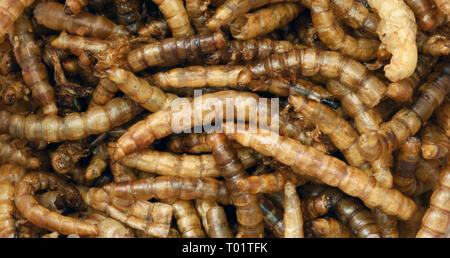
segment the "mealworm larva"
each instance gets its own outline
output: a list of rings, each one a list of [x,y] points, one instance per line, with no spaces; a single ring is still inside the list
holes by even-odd
[[[37,141],[58,142],[66,140],[77,140],[85,138],[90,135],[102,133],[122,124],[129,121],[142,111],[138,104],[131,100],[126,98],[114,98],[108,102],[105,106],[96,106],[83,113],[71,113],[62,118],[58,116],[16,115],[6,111],[0,111],[0,132],[4,133],[7,132],[13,137],[21,139],[25,139],[36,142]]]
[[[413,74],[410,76],[397,82],[390,83],[387,89],[386,94],[390,98],[398,102],[406,102],[411,101],[414,92],[417,87],[425,80],[427,75],[431,72],[433,66],[436,64],[437,60],[436,58],[424,56],[419,56],[416,68]]]
[[[194,35],[194,31],[191,26],[187,12],[185,8],[182,0],[152,0],[157,6],[158,4],[159,9],[165,17],[167,21],[167,23],[171,30],[173,37],[186,37]]]
[[[279,238],[284,238],[283,210],[282,212],[281,208],[277,207],[273,204],[271,200],[264,196],[259,197],[259,204],[262,210],[265,227],[267,227],[272,230],[275,236]]]
[[[386,48],[388,52],[392,54],[390,64],[385,66],[384,69],[386,77],[393,82],[396,82],[412,75],[416,66],[418,56],[416,42],[416,35],[417,29],[414,14],[404,2],[400,0],[393,0],[388,2],[381,0],[368,0],[369,5],[376,10],[381,19],[377,29],[377,33],[383,44]]]
[[[72,218],[63,216],[57,213],[49,211],[49,210],[39,205],[34,196],[35,192],[49,188],[50,189],[56,189],[63,192],[68,199],[78,199],[81,201],[80,193],[71,185],[67,183],[53,174],[42,172],[34,172],[25,175],[16,187],[15,194],[15,203],[19,211],[30,221],[37,226],[45,228],[51,231],[56,231],[65,235],[76,234],[80,236],[94,236],[98,234],[98,229],[97,227]]]
[[[430,123],[429,123],[422,128],[421,137],[421,143],[422,157],[426,159],[438,159],[443,157],[447,157],[450,147],[450,141],[448,137],[436,126]]]
[[[130,51],[127,58],[129,64],[134,72],[137,72],[143,70],[149,66],[169,66],[178,64],[187,61],[192,63],[201,59],[201,55],[211,53],[226,46],[227,42],[222,33],[212,33],[214,34],[202,35],[195,35],[186,37],[174,38],[169,38],[142,46]]]
[[[225,26],[237,18],[245,14],[252,9],[260,7],[269,4],[281,2],[285,2],[282,0],[264,0],[260,1],[248,0],[226,0],[217,8],[213,16],[208,20],[207,24],[208,30],[214,31],[218,30],[221,26]],[[294,0],[288,0],[288,2],[297,2]]]
[[[94,149],[92,158],[91,158],[85,174],[86,179],[91,180],[97,178],[101,175],[103,171],[105,171],[108,165],[109,154],[107,150],[107,144],[103,143]]]
[[[112,174],[114,179],[114,183],[129,182],[135,181],[137,178],[134,169],[124,166],[113,160],[110,160],[110,164],[109,165],[111,170],[111,174]]]
[[[436,124],[445,132],[446,136],[450,138],[450,102],[448,98],[444,101],[444,102],[435,112],[436,119]]]
[[[108,75],[108,79],[115,83],[118,88],[125,93],[132,99],[141,105],[149,111],[154,112],[168,108],[172,103],[172,102],[179,97],[173,94],[166,93],[157,87],[151,85],[145,80],[141,78],[135,76],[133,73],[120,68],[112,68],[106,71]]]
[[[429,190],[429,188],[434,189],[436,189],[438,182],[439,174],[442,169],[443,165],[441,161],[437,159],[431,160],[426,160],[421,158],[418,163],[417,165],[416,174],[416,178],[420,181],[422,182],[427,186],[423,187],[418,184],[419,187],[423,188],[423,190],[416,191],[419,193]]]
[[[378,208],[374,208],[373,210],[372,208],[372,214],[381,232],[382,239],[383,238],[398,238],[399,234],[397,226],[397,219],[393,216],[388,215],[383,212],[379,209]]]
[[[303,225],[303,218],[300,199],[296,191],[295,186],[290,180],[285,184],[284,191],[284,198],[283,202],[284,212],[283,220],[284,228],[284,238],[304,238]]]
[[[303,10],[303,7],[295,3],[279,3],[277,4],[270,5],[266,8],[263,8],[258,10],[253,13],[248,13],[242,16],[238,16],[230,25],[230,29],[231,33],[234,38],[244,40],[258,37],[271,32],[276,29],[284,26],[297,17],[299,13]]]
[[[158,205],[150,203],[139,202],[131,202],[127,200],[112,198],[101,188],[89,188],[78,186],[84,202],[91,207],[107,214],[111,217],[118,220],[132,228],[140,230],[149,235],[159,237],[167,237],[169,233],[172,214],[172,210],[166,207],[171,205],[160,204]],[[153,208],[158,207],[158,210]]]
[[[425,31],[434,31],[438,27],[446,23],[448,20],[447,16],[442,13],[439,9],[432,5],[432,0],[405,0],[405,3],[409,6],[416,16],[417,22],[420,28]]]
[[[335,19],[334,13],[331,7],[330,0],[312,0],[311,5],[311,14],[312,20],[321,41],[325,43],[330,49],[338,51],[352,58],[363,61],[371,60],[376,58],[377,50],[380,43],[378,40],[374,39],[362,38],[356,39],[350,35],[346,34],[342,28]]]
[[[406,141],[401,147],[400,151],[397,157],[397,159],[394,176],[394,184],[397,189],[402,192],[408,195],[412,195],[416,196],[424,192],[424,184],[416,179],[416,173],[417,165],[420,159],[420,142],[418,138],[414,137],[409,137]]]
[[[200,35],[204,35],[209,33],[209,29],[207,28],[206,24],[208,17],[208,5],[210,4],[210,0],[186,0],[186,10],[191,21],[195,28],[196,32]]]
[[[272,40],[268,38],[262,39],[235,40],[229,41],[229,45],[213,53],[208,55],[205,59],[205,63],[209,65],[224,64],[236,65],[237,64],[244,64],[250,61],[268,57],[270,55],[276,53],[283,53],[288,51],[294,48],[294,46],[291,42],[287,41],[278,41]]]
[[[95,213],[82,220],[84,222],[97,226],[99,232],[96,238],[133,238],[135,234],[131,230],[117,220],[100,215],[100,214]]]
[[[241,238],[261,238],[264,234],[264,230],[262,212],[258,202],[257,194],[250,194],[240,191],[237,186],[237,180],[246,178],[248,176],[242,164],[238,159],[235,151],[227,140],[225,135],[216,133],[208,135],[207,139],[207,143],[212,146],[212,152],[214,158],[223,178],[225,178],[226,187],[230,193],[232,202],[236,207],[236,214],[239,225],[239,230],[236,237]]]
[[[321,216],[325,215],[331,207],[332,206],[331,201],[331,200],[327,194],[321,194],[317,196],[309,196],[303,199],[301,204],[302,208],[303,218],[305,221],[309,221]]]
[[[347,166],[343,161],[328,155],[311,147],[303,145],[297,141],[287,137],[281,136],[265,129],[259,129],[257,133],[243,132],[236,132],[235,123],[224,123],[223,128],[228,137],[234,139],[241,144],[245,146],[250,147],[264,155],[273,157],[286,165],[295,167],[299,173],[312,176],[331,186],[336,186],[348,194],[359,198],[371,207],[378,207],[387,214],[395,215],[401,219],[406,220],[412,217],[417,207],[413,201],[396,190],[384,188],[377,184],[374,178],[369,177],[366,173],[354,167]]]
[[[127,182],[115,184],[109,184],[103,187],[105,190],[112,195],[121,198],[132,200],[148,200],[152,198],[163,199],[173,199],[175,198],[183,200],[202,199],[211,200],[215,200],[220,203],[225,204],[230,204],[230,199],[229,194],[224,183],[212,178],[190,178],[170,176],[158,176],[160,177],[141,179],[131,182]]]
[[[419,52],[423,53],[424,55],[435,56],[448,55],[450,52],[450,40],[446,35],[436,34],[429,36],[421,32],[417,32],[417,45]]]
[[[27,14],[22,14],[10,28],[8,33],[10,41],[14,47],[14,53],[17,61],[22,70],[22,74],[24,81],[31,91],[33,98],[43,109],[44,114],[53,115],[57,113],[57,108],[55,102],[55,96],[53,88],[49,83],[47,70],[41,59],[41,51],[34,39],[34,32],[29,18]]]
[[[319,130],[328,135],[333,143],[343,154],[349,164],[364,170],[370,170],[370,166],[365,161],[359,153],[357,146],[358,138],[358,134],[348,122],[337,114],[336,112],[324,105],[314,101],[305,99],[301,96],[295,96],[291,95],[289,98],[289,102],[293,105],[295,111],[300,113],[317,126],[318,126]]]
[[[0,182],[3,181],[7,181],[15,185],[19,182],[26,173],[26,171],[25,167],[8,163],[3,163],[0,167]]]
[[[51,29],[61,31],[67,31],[67,32],[83,36],[88,36],[96,38],[106,38],[113,35],[117,35],[128,36],[129,33],[124,26],[115,24],[110,20],[103,16],[99,16],[93,15],[87,12],[81,12],[76,15],[69,15],[65,14],[63,5],[55,2],[44,2],[38,4],[33,11],[37,22]]]
[[[238,88],[251,82],[252,76],[251,72],[244,66],[221,66],[216,65],[212,66],[191,66],[183,68],[177,68],[164,72],[159,72],[153,75],[153,79],[158,86],[165,87],[169,86],[178,88],[183,87],[195,88],[208,87],[225,87]]]
[[[315,219],[311,222],[313,229],[313,233],[315,237],[326,238],[351,238],[355,237],[354,235],[349,228],[339,221],[335,219],[331,218],[317,218],[319,219]]]
[[[386,88],[383,82],[373,75],[360,63],[337,52],[331,51],[326,51],[310,48],[305,48],[301,49],[295,49],[285,53],[279,54],[274,54],[265,59],[260,60],[249,65],[248,66],[251,72],[258,78],[266,76],[274,77],[281,76],[293,77],[300,74],[303,76],[312,76],[319,74],[327,78],[338,80],[358,95],[363,103],[369,107],[374,107],[384,96]]]
[[[11,143],[0,141],[0,162],[7,162],[23,166],[27,168],[37,169],[40,165],[40,161],[36,158],[30,156],[25,150],[21,149],[19,149]]]
[[[8,32],[8,28],[17,20],[24,10],[24,9],[32,4],[33,4],[34,0],[7,0],[5,1],[1,1],[0,6],[0,38],[1,38]]]
[[[118,23],[127,27],[128,30],[134,33],[141,27],[141,20],[142,18],[140,12],[140,5],[143,3],[139,0],[114,0],[114,4],[116,12],[117,20]]]
[[[404,108],[396,113],[390,121],[382,124],[377,132],[373,132],[362,134],[359,139],[358,148],[362,156],[368,161],[372,161],[383,155],[390,153],[404,143],[408,137],[414,135],[429,118],[435,109],[443,102],[444,98],[450,90],[450,68],[448,65],[441,68],[437,73],[437,77],[422,85],[419,90],[420,95],[411,108]]]
[[[338,19],[343,19],[344,23],[354,29],[361,29],[375,35],[380,19],[377,14],[370,12],[363,4],[356,0],[331,0],[331,5]]]
[[[306,183],[306,179],[295,174],[289,169],[283,167],[275,172],[256,176],[251,176],[244,179],[240,179],[236,182],[237,188],[241,191],[253,194],[261,193],[265,193],[278,192],[283,190],[287,181],[292,181],[297,187]]]
[[[426,212],[424,216],[422,221],[422,225],[419,231],[416,236],[418,238],[441,238],[445,237],[449,227],[450,223],[450,218],[449,214],[450,210],[450,200],[450,159],[447,158],[446,167],[442,171],[439,178],[438,187],[434,190],[432,195],[430,199],[430,208]]]
[[[195,209],[194,205],[192,201],[182,200],[178,200],[172,203],[173,211],[173,216],[177,221],[177,225],[181,235],[181,237],[186,238],[204,238],[205,236],[199,217]]]
[[[139,29],[138,34],[141,36],[151,36],[161,40],[167,37],[171,32],[166,20],[166,19],[162,18],[164,19],[159,19],[150,21],[150,23],[144,25]]]
[[[118,161],[125,166],[148,172],[150,172],[165,176],[196,177],[220,177],[220,171],[216,168],[216,164],[212,155],[205,154],[203,155],[191,155],[187,154],[179,155],[167,152],[160,152],[155,150],[147,149],[128,155]]]
[[[6,181],[0,181],[0,238],[17,238],[17,232],[16,232],[14,215],[16,210],[14,203],[14,193],[15,189],[13,183]]]
[[[344,110],[349,116],[353,118],[356,128],[359,133],[365,133],[378,130],[381,122],[382,122],[381,117],[376,108],[368,108],[363,105],[358,96],[336,80],[328,80],[327,84],[327,89],[337,97],[340,101]],[[390,188],[392,185],[392,175],[390,169],[392,167],[393,159],[392,155],[387,155],[371,163],[371,164],[376,180],[384,186]]]
[[[86,157],[89,153],[89,151],[85,145],[79,141],[75,142],[66,141],[59,146],[55,151],[51,152],[51,160],[52,166],[56,172],[61,174],[65,174],[71,171],[75,166],[81,158]]]
[[[65,0],[64,11],[65,14],[70,15],[77,14],[81,12],[82,12],[83,7],[84,7],[88,4],[88,0]]]
[[[151,144],[154,140],[162,138],[172,134],[172,126],[171,119],[189,103],[180,101],[180,106],[175,105],[168,109],[159,111],[150,115],[145,119],[132,126],[123,136],[119,138],[111,154],[115,160],[119,160],[123,157],[136,151],[142,149]],[[207,101],[214,100],[214,106],[220,105],[224,108],[230,104],[237,110],[246,110],[240,114],[245,121],[249,119],[247,110],[251,110],[255,111],[258,115],[257,120],[267,118],[268,125],[271,122],[270,107],[263,107],[257,104],[258,100],[258,96],[252,93],[237,91],[223,91],[215,93],[206,94],[194,99],[190,105],[191,110],[195,110],[195,113],[202,114],[203,118],[216,112],[212,108],[201,103],[207,103]],[[197,123],[197,117],[187,122],[183,122],[179,127],[180,131],[191,128]],[[216,121],[223,119],[223,114],[217,113]],[[282,118],[280,118],[280,131],[282,131],[283,123]],[[205,124],[207,119],[200,120]],[[293,134],[296,135],[298,131],[294,130]],[[190,112],[192,117],[194,112]],[[186,116],[185,112],[182,116]]]
[[[89,103],[89,107],[97,106],[101,106],[105,105],[108,101],[112,99],[119,90],[119,89],[115,83],[110,80],[106,78],[102,78],[99,82],[92,94],[92,95],[91,99]]]

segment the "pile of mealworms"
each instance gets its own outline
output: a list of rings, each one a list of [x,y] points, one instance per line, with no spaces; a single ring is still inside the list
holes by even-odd
[[[0,237],[23,238],[74,238],[83,237],[116,238],[134,237],[145,238],[274,238],[395,238],[399,237],[442,238],[450,235],[450,79],[449,51],[450,45],[450,2],[446,0],[64,0],[0,0]]]

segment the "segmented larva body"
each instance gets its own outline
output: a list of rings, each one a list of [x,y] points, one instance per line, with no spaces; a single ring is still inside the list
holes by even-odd
[[[17,235],[15,224],[14,213],[15,215],[16,209],[14,203],[14,195],[15,189],[13,183],[6,181],[0,181],[0,238],[15,238]]]
[[[423,183],[417,180],[415,175],[418,163],[420,161],[420,157],[421,145],[419,139],[415,137],[410,137],[401,147],[400,151],[397,157],[396,163],[396,167],[394,175],[394,183],[397,189],[404,193],[408,195],[417,195],[423,192]]]
[[[129,31],[135,33],[139,29],[141,25],[141,21],[140,6],[143,3],[139,0],[114,0],[115,9],[116,9],[117,20],[119,24],[126,26]]]
[[[145,234],[158,237],[167,237],[170,229],[170,223],[172,216],[172,210],[170,205],[162,204],[153,204],[149,202],[134,202],[110,197],[102,188],[89,188],[78,186],[84,202],[91,207],[107,214],[111,217],[118,220],[132,228],[143,231]],[[160,209],[156,209],[157,206]]]
[[[15,185],[19,182],[26,173],[27,172],[25,168],[25,167],[8,163],[3,163],[0,167],[0,182],[3,181],[7,181]]]
[[[127,59],[129,64],[134,72],[137,72],[143,70],[149,66],[169,66],[178,64],[187,61],[191,63],[201,60],[201,56],[204,54],[212,53],[219,49],[225,47],[227,43],[222,33],[212,33],[214,34],[202,35],[196,35],[177,38],[170,38],[166,39],[139,47],[129,52]]]
[[[257,36],[262,36],[286,25],[295,18],[296,18],[303,9],[303,7],[295,3],[277,3],[258,10],[253,13],[248,13],[242,16],[237,17],[230,25],[230,29],[231,33],[234,38],[244,40],[259,37]]]
[[[262,39],[235,40],[229,41],[229,45],[209,55],[205,59],[205,63],[209,65],[224,64],[236,65],[239,64],[244,64],[250,61],[256,60],[261,58],[265,58],[272,54],[279,53],[283,53],[288,51],[294,48],[294,44],[288,41],[278,41],[272,40],[268,38]]]
[[[116,84],[119,89],[125,93],[132,99],[145,108],[151,112],[154,112],[168,108],[172,103],[172,102],[179,97],[173,94],[166,93],[157,87],[151,85],[145,80],[141,78],[136,77],[133,73],[120,68],[113,68],[106,71],[108,75],[109,80]]]
[[[37,5],[34,10],[34,15],[38,23],[43,25],[51,29],[61,31],[66,31],[73,34],[97,38],[106,38],[113,35],[128,36],[129,33],[124,26],[115,24],[110,20],[103,16],[98,16],[85,12],[81,12],[76,15],[69,15],[65,14],[63,5],[55,2],[44,2]]]
[[[98,234],[98,228],[94,226],[70,217],[63,216],[57,213],[50,211],[39,204],[34,197],[35,192],[49,188],[52,189],[57,189],[64,192],[69,199],[76,198],[81,198],[78,190],[63,180],[52,174],[41,172],[35,172],[25,175],[16,187],[15,194],[15,203],[19,211],[30,221],[34,224],[52,231],[56,231],[65,235],[76,234],[80,236],[94,236]]]
[[[450,209],[450,159],[447,159],[446,166],[441,173],[439,179],[438,187],[434,190],[432,195],[430,199],[430,208],[426,212],[424,216],[422,221],[422,225],[416,237],[421,238],[443,238],[447,233],[449,228],[450,222],[450,215],[449,217]]]
[[[108,165],[109,154],[107,150],[107,145],[106,143],[102,143],[102,144],[96,147],[93,152],[93,155],[90,160],[85,174],[86,179],[91,180],[97,178],[101,175],[103,171],[105,171]]]
[[[315,237],[326,238],[351,238],[355,237],[354,235],[349,228],[339,221],[335,219],[331,218],[320,218],[316,219],[311,222],[313,229],[313,233]]]
[[[183,200],[203,199],[210,200],[215,200],[220,203],[225,204],[230,204],[230,199],[229,194],[225,185],[223,182],[212,178],[189,178],[169,176],[158,176],[160,177],[141,179],[131,182],[127,182],[115,184],[109,184],[103,187],[108,193],[119,198],[130,200],[148,200],[152,198],[162,199],[164,200],[177,198]]]
[[[182,200],[178,200],[172,203],[173,209],[173,216],[177,221],[177,225],[181,235],[181,237],[186,238],[204,238],[205,236],[199,217],[195,209],[194,205],[192,201]]]
[[[312,0],[311,5],[311,14],[312,20],[321,41],[325,43],[330,49],[338,51],[352,58],[363,61],[371,60],[376,58],[377,50],[380,43],[377,39],[360,38],[356,39],[350,35],[346,34],[342,28],[335,19],[334,13],[331,7],[330,0]]]
[[[208,14],[208,5],[210,4],[210,0],[186,0],[186,10],[192,23],[194,26],[197,33],[197,34],[201,35],[208,34],[209,30],[206,25],[207,20],[209,15]]]
[[[134,125],[117,141],[111,154],[114,159],[118,160],[127,155],[142,149],[151,144],[155,140],[171,135],[174,129],[172,121],[176,117],[180,115],[182,110],[183,117],[191,116],[191,119],[187,121],[180,121],[180,125],[176,125],[175,130],[181,131],[192,128],[195,124],[200,125],[197,118],[194,117],[194,113],[198,114],[202,114],[202,122],[205,123],[209,120],[204,118],[216,114],[216,121],[222,120],[224,112],[217,112],[211,107],[203,103],[209,103],[213,100],[214,106],[219,106],[224,108],[230,104],[235,110],[240,112],[241,119],[246,120],[250,119],[248,111],[256,112],[257,117],[251,117],[258,120],[258,121],[251,121],[256,124],[262,119],[266,119],[268,125],[271,125],[270,106],[264,107],[257,104],[259,97],[255,94],[239,91],[223,91],[215,93],[206,94],[199,97],[190,102],[185,99],[180,101],[169,109],[159,111],[150,115],[146,119],[139,122]],[[191,114],[187,114],[183,111],[190,106]],[[280,117],[280,132],[283,126],[283,121]],[[298,134],[295,129],[293,135]]]
[[[89,0],[66,0],[65,3],[64,8],[64,12],[68,15],[78,14],[78,13],[82,12],[83,7],[85,7],[88,3]]]
[[[345,24],[349,26],[354,29],[361,29],[368,32],[372,34],[376,34],[376,30],[379,24],[380,20],[377,14],[370,12],[363,4],[356,0],[331,0],[331,5],[338,19],[343,20]]]
[[[29,168],[35,169],[39,167],[40,163],[38,159],[34,157],[32,157],[23,149],[19,149],[13,144],[9,142],[5,142],[0,140],[0,162],[4,163],[8,162],[14,164],[15,164]]]
[[[153,75],[153,79],[158,86],[165,87],[174,87],[178,88],[185,87],[191,88],[212,87],[224,87],[239,88],[250,83],[252,78],[251,72],[245,66],[190,66],[183,68],[176,68],[166,72],[159,72]]]
[[[14,47],[14,52],[17,62],[21,68],[24,81],[31,91],[33,98],[38,105],[42,107],[44,114],[51,115],[55,115],[57,112],[57,108],[55,102],[55,96],[54,91],[48,80],[48,75],[46,67],[41,60],[41,52],[39,47],[34,39],[34,31],[29,18],[27,14],[22,14],[10,28],[8,33],[10,41]]]
[[[396,113],[390,121],[382,124],[377,132],[373,132],[364,134],[359,138],[358,147],[362,156],[367,160],[372,161],[378,158],[383,154],[391,153],[407,140],[408,137],[414,135],[420,128],[430,117],[435,109],[443,102],[444,98],[450,90],[450,68],[448,65],[443,67],[438,72],[437,77],[421,86],[419,90],[420,96],[410,108],[404,108]]]
[[[425,31],[435,31],[437,27],[438,27],[444,24],[448,21],[448,17],[441,12],[437,7],[432,5],[432,0],[405,0],[406,4],[409,6],[416,16],[417,22],[420,28]]]
[[[15,115],[5,111],[0,112],[0,132],[4,133],[8,133],[15,138],[24,139],[35,142],[39,141],[56,142],[67,140],[77,140],[85,138],[90,135],[103,133],[117,126],[129,121],[142,111],[138,104],[127,98],[114,98],[108,102],[105,106],[96,106],[83,113],[72,113],[64,117],[55,116],[19,115]]]
[[[216,168],[216,164],[212,155],[205,154],[203,155],[192,155],[186,154],[180,155],[167,152],[161,152],[154,150],[147,149],[126,156],[119,161],[122,164],[128,167],[135,168],[143,171],[155,173],[166,176],[195,177],[220,177],[220,171]]]
[[[284,236],[283,212],[281,208],[277,207],[273,204],[271,200],[264,196],[260,196],[259,200],[259,204],[262,210],[265,227],[271,229],[275,236],[279,238],[283,238]]]
[[[303,225],[303,218],[300,198],[299,197],[296,191],[295,186],[291,181],[288,181],[284,188],[284,198],[283,202],[284,214],[283,218],[284,230],[284,238],[304,238]]]
[[[236,237],[250,238],[253,237],[263,237],[264,232],[262,212],[258,202],[257,194],[250,194],[240,191],[237,186],[237,180],[245,178],[248,176],[237,156],[235,151],[226,139],[225,135],[216,133],[207,136],[207,143],[212,146],[213,156],[220,171],[223,178],[225,178],[226,186],[231,196],[232,202],[236,207],[236,214],[239,225],[239,231]]]
[[[237,18],[245,14],[252,9],[260,7],[265,5],[274,3],[283,2],[282,0],[264,0],[260,1],[248,0],[226,0],[217,8],[215,14],[207,21],[207,26],[209,30],[214,31],[218,30],[220,27],[228,24]],[[288,2],[297,2],[294,0],[288,0]]]
[[[381,232],[382,239],[383,238],[398,238],[399,236],[398,228],[397,224],[397,220],[395,216],[388,215],[377,208],[373,208],[375,209],[372,209],[372,214]]]
[[[374,108],[366,108],[360,100],[358,96],[336,80],[328,80],[327,84],[327,89],[340,100],[344,110],[349,116],[353,118],[357,130],[360,134],[378,130],[382,121],[379,112]],[[387,155],[371,163],[375,179],[384,186],[390,188],[392,185],[392,175],[390,169],[392,167],[393,159],[392,155]]]
[[[342,151],[342,152],[349,164],[364,170],[369,170],[370,166],[365,161],[359,153],[357,146],[358,134],[354,128],[344,119],[341,117],[333,110],[324,105],[314,101],[305,99],[301,96],[295,96],[291,95],[289,98],[289,102],[293,105],[295,111],[300,113],[317,126],[324,133],[328,135],[335,146]]]
[[[114,219],[106,217],[96,213],[95,213],[82,220],[85,222],[97,226],[99,232],[96,238],[133,238],[134,234],[132,230],[124,225],[118,221]]]
[[[152,0],[157,6],[158,4],[159,9],[164,15],[171,30],[173,37],[185,37],[194,35],[194,31],[191,26],[187,12],[185,8],[182,0]]]
[[[445,14],[448,15],[450,15],[450,3],[447,2],[449,1],[443,0],[433,0],[438,8]]]
[[[427,35],[419,31],[418,31],[417,35],[417,39],[416,39],[418,50],[425,55],[438,57],[439,56],[444,55],[444,56],[449,54],[450,52],[450,40],[447,35],[443,34],[435,34],[431,36],[427,36]]]
[[[274,54],[267,58],[248,65],[251,72],[258,78],[266,76],[274,77],[281,76],[293,77],[301,74],[303,76],[313,76],[318,74],[326,78],[338,80],[358,95],[363,103],[369,107],[374,107],[384,96],[386,88],[383,82],[373,75],[360,63],[337,52],[331,51],[326,51],[310,48],[304,48],[302,49],[296,49],[280,54]]]
[[[235,123],[223,123],[224,132],[231,138],[243,145],[250,147],[266,156],[274,157],[285,165],[292,166],[298,169],[298,173],[309,175],[314,177],[329,185],[338,187],[343,191],[352,196],[358,197],[370,207],[378,207],[386,213],[391,215],[395,215],[401,219],[406,220],[411,218],[417,208],[413,201],[396,190],[384,188],[377,184],[374,178],[369,177],[366,173],[354,167],[347,166],[343,161],[328,155],[311,147],[300,144],[299,142],[290,138],[281,136],[265,129],[258,129],[258,133],[242,132],[236,132]]]
[[[7,0],[5,1],[1,1],[0,6],[0,38],[1,38],[8,32],[8,28],[17,20],[22,13],[26,7],[30,6],[34,1],[35,0]]]
[[[448,157],[450,146],[450,142],[449,138],[445,135],[443,131],[436,126],[430,123],[429,123],[422,128],[421,137],[421,141],[422,157],[426,159],[437,159],[445,157]]]
[[[450,137],[450,102],[448,98],[444,101],[444,102],[435,112],[436,119],[436,123],[445,133],[447,137]]]
[[[419,56],[416,68],[413,74],[410,76],[397,82],[392,82],[394,83],[389,84],[386,94],[390,98],[398,102],[406,102],[411,101],[414,92],[417,87],[424,81],[426,77],[431,71],[433,66],[436,64],[437,60],[436,58],[424,56]]]
[[[285,184],[289,181],[293,182],[297,186],[304,185],[307,181],[306,179],[295,174],[289,169],[283,167],[276,171],[276,172],[254,176],[246,177],[248,178],[238,180],[236,183],[240,191],[251,193],[251,194],[264,193],[278,192],[284,190]]]
[[[114,97],[114,96],[119,90],[119,89],[115,83],[110,80],[106,78],[102,78],[99,82],[92,94],[92,95],[91,99],[89,103],[89,107],[99,106],[103,106],[104,105],[110,100]]]

